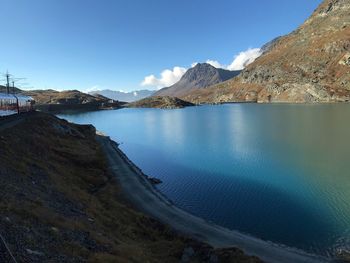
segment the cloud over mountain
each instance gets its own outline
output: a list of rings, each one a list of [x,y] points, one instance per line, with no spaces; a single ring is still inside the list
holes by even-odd
[[[159,78],[152,74],[153,75],[146,76],[142,82],[141,81],[141,86],[149,86],[157,88],[161,88],[170,86],[174,84],[181,79],[181,77],[186,73],[187,69],[183,67],[176,66],[171,70],[167,69],[162,71]],[[211,60],[209,59],[205,62],[216,68],[226,69],[233,71],[237,70],[241,70],[251,63],[262,54],[261,48],[250,48],[247,50],[241,52],[235,56],[231,64],[227,65],[222,64],[216,60]],[[199,62],[195,62],[191,64],[192,68],[196,66]]]
[[[167,69],[162,71],[159,78],[158,78],[154,75],[153,74],[145,77],[141,84],[143,86],[152,86],[157,88],[161,88],[166,86],[170,86],[180,80],[180,79],[186,71],[187,69],[185,68],[176,66],[171,70]]]
[[[255,61],[255,59],[259,57],[262,53],[261,49],[259,48],[255,48],[251,49],[251,48],[247,50],[239,53],[239,54],[235,56],[233,62],[226,68],[229,70],[241,70],[245,68],[248,65]]]

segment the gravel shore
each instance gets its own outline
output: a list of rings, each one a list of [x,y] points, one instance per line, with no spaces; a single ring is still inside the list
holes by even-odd
[[[119,182],[126,197],[136,208],[170,226],[179,232],[203,242],[207,243],[217,248],[228,247],[237,247],[243,250],[246,254],[256,256],[267,262],[278,263],[282,262],[287,263],[294,263],[303,262],[307,263],[320,262],[329,262],[326,259],[297,250],[279,246],[238,232],[229,230],[201,219],[180,209],[173,204],[153,186],[147,178],[138,167],[131,162],[127,157],[118,147],[117,143],[104,136],[99,135],[98,140],[107,156],[111,172],[115,174]]]

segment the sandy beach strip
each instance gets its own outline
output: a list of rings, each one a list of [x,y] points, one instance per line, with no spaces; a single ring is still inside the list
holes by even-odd
[[[161,222],[170,226],[180,233],[211,245],[216,248],[235,247],[242,249],[246,254],[256,256],[266,262],[277,263],[295,263],[304,262],[306,263],[327,262],[331,261],[326,258],[306,253],[300,250],[290,248],[271,243],[260,239],[221,227],[191,214],[177,207],[171,202],[153,186],[139,168],[129,160],[125,154],[119,149],[117,144],[108,137],[97,134],[97,138],[107,156],[110,170],[117,178],[127,199],[138,209],[148,215],[157,219]]]

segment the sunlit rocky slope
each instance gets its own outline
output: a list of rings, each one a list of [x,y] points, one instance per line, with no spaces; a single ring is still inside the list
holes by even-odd
[[[290,34],[277,39],[271,48],[254,62],[247,67],[238,77],[205,89],[197,90],[186,94],[181,98],[198,103],[215,103],[237,101],[282,102],[327,102],[348,101],[350,97],[350,0],[325,0],[301,26]]]

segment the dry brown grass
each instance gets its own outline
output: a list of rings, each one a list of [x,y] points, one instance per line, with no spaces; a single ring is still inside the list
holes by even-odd
[[[116,179],[111,177],[107,170],[106,160],[95,138],[95,131],[93,127],[70,124],[51,115],[40,113],[26,114],[23,121],[14,127],[0,131],[0,212],[0,230],[5,237],[19,262],[178,262],[182,255],[184,248],[193,244],[202,250],[203,245],[178,235],[168,227],[136,211],[125,202]],[[44,254],[40,256],[27,254],[27,248]],[[201,255],[193,257],[193,262],[206,261]],[[211,248],[205,247],[208,253],[215,253]],[[234,252],[238,258],[242,257],[240,253]],[[255,258],[246,257],[258,262]]]
[[[118,260],[142,262],[147,258],[166,258],[170,260],[174,257],[154,248],[154,244],[166,243],[166,247],[180,253],[184,246],[184,242],[172,242],[173,237],[168,234],[166,228],[154,228],[148,218],[133,210],[126,204],[119,201],[120,193],[114,178],[109,177],[104,156],[94,138],[94,131],[92,127],[73,125],[48,115],[34,114],[28,120],[13,128],[1,132],[0,160],[2,175],[11,176],[14,180],[4,180],[5,188],[12,190],[6,194],[6,198],[0,200],[1,211],[13,220],[23,227],[41,226],[39,232],[23,240],[26,246],[38,247],[39,239],[46,238],[54,238],[59,251],[68,258],[81,258],[95,263],[101,257],[112,260]],[[93,248],[81,241],[81,233],[87,233],[89,243],[96,243]],[[55,253],[49,245],[41,244],[37,250],[43,250],[47,253]],[[16,199],[20,193],[24,194],[24,198]],[[66,237],[67,233],[73,233],[71,238]],[[16,226],[12,226],[12,231],[16,233]]]

